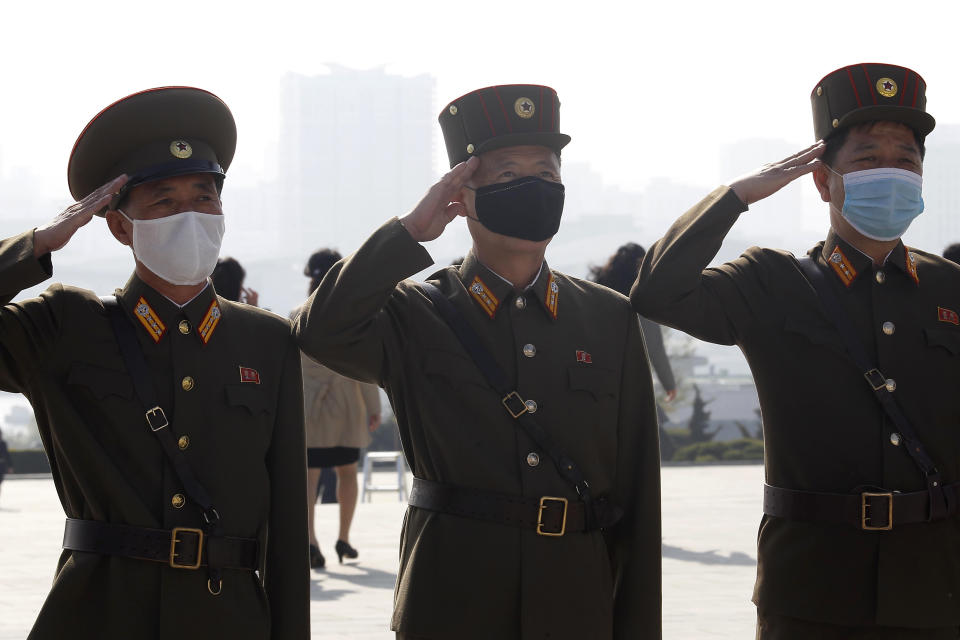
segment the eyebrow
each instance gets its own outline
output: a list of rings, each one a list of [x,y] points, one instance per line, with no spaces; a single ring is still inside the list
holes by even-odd
[[[174,188],[168,184],[162,182],[155,184],[150,192],[152,198],[174,190]],[[210,193],[214,192],[213,186],[208,182],[203,181],[193,182],[192,186],[206,192]]]
[[[862,142],[855,146],[852,151],[856,153],[873,150],[879,146],[875,143],[871,142]],[[906,143],[897,145],[901,150],[919,153],[919,148],[914,144],[904,144]]]
[[[512,160],[504,160],[499,162],[495,166],[495,170],[500,170],[512,167],[516,167],[520,164],[516,161]],[[552,170],[554,169],[553,164],[547,160],[543,159],[536,162],[536,165],[546,167]]]

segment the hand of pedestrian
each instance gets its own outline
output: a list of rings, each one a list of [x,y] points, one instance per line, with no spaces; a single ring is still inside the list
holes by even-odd
[[[34,234],[34,256],[39,257],[59,249],[66,245],[79,228],[88,223],[96,213],[108,206],[112,199],[128,181],[127,175],[121,175],[104,185],[98,188],[81,200],[71,205],[58,215],[48,224],[37,229]]]
[[[375,431],[379,428],[380,424],[380,413],[371,414],[368,421],[368,428],[371,433]]]
[[[775,193],[797,178],[810,173],[821,164],[819,160],[825,149],[825,144],[822,140],[809,147],[779,162],[767,164],[753,172],[740,177],[731,182],[729,186],[745,204],[750,205]]]
[[[665,398],[665,402],[669,403],[673,402],[677,396],[677,389],[674,388],[666,391]]]
[[[251,288],[241,287],[241,301],[249,305],[254,306],[258,306],[258,293]]]
[[[433,240],[439,237],[447,225],[458,215],[464,214],[466,210],[463,203],[455,200],[459,195],[463,187],[479,166],[479,159],[475,156],[451,169],[440,181],[433,186],[411,212],[400,220],[415,241],[422,242]]]

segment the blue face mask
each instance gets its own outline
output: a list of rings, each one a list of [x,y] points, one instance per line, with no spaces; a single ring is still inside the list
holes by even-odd
[[[923,212],[924,204],[921,194],[922,178],[919,174],[906,170],[891,168],[878,168],[842,174],[845,196],[841,214],[853,228],[868,238],[880,241],[895,240],[902,236],[913,220]],[[831,168],[834,173],[840,174]]]

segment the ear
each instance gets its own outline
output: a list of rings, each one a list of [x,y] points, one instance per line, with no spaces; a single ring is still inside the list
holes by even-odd
[[[457,207],[457,215],[463,217],[476,217],[475,208],[475,198],[474,191],[463,186],[456,195],[456,200],[452,201],[462,205]]]
[[[824,165],[820,164],[811,174],[822,201],[829,203],[832,201],[831,196],[831,192],[829,184],[829,180],[831,176],[830,170]]]
[[[108,227],[115,238],[122,244],[128,246],[132,246],[132,225],[128,222],[115,210],[108,210],[105,215]],[[129,232],[126,227],[130,227]]]

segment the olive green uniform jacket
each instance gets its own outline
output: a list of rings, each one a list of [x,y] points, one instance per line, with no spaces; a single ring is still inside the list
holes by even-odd
[[[607,496],[626,511],[624,518],[609,530],[547,538],[519,528],[409,507],[404,523],[392,629],[429,638],[490,639],[659,638],[660,625],[660,526],[657,430],[650,375],[637,317],[624,297],[596,285],[544,269],[532,286],[520,294],[469,254],[460,267],[445,268],[429,278],[462,312],[523,398],[536,402],[536,418],[580,466],[595,496]],[[530,497],[561,496],[576,502],[577,496],[548,458],[522,431],[417,284],[405,279],[433,262],[395,218],[383,226],[354,254],[333,267],[293,325],[304,353],[347,375],[385,387],[397,418],[406,458],[415,475],[436,482]]]
[[[875,487],[891,491],[918,491],[926,488],[922,476],[904,449],[891,441],[892,427],[860,372],[846,355],[845,347],[791,253],[753,247],[734,262],[707,269],[727,232],[747,207],[726,187],[717,189],[680,218],[646,256],[631,296],[635,308],[643,315],[707,341],[741,347],[754,374],[763,415],[766,481],[773,486],[817,492],[856,493]],[[941,627],[960,625],[960,521],[899,525],[888,531],[863,531],[851,525],[810,523],[764,516],[758,539],[758,573],[754,598],[762,615],[774,614],[850,626]],[[960,481],[960,325],[939,319],[938,307],[960,313],[960,269],[941,258],[897,245],[882,266],[874,268],[872,260],[832,233],[809,253],[826,271],[880,372],[896,382],[895,396],[948,483]]]
[[[69,551],[62,554],[52,588],[30,635],[34,639],[190,638],[301,639],[309,638],[309,589],[305,501],[306,483],[299,351],[284,320],[262,310],[216,298],[211,285],[181,310],[134,276],[117,295],[133,322],[159,398],[176,437],[186,436],[184,455],[221,515],[223,534],[260,539],[260,577],[250,571],[224,570],[220,596],[208,593],[206,571],[175,569],[161,563]],[[145,421],[143,407],[136,398],[103,304],[94,293],[55,283],[38,297],[0,307],[0,389],[24,394],[32,404],[63,508],[68,517],[155,528],[202,527],[201,511],[195,504],[173,499],[185,491]],[[0,242],[0,301],[7,303],[21,290],[44,280],[52,273],[50,257],[34,258],[32,231]],[[166,328],[157,343],[132,314],[142,297]],[[198,331],[216,299],[221,313],[205,344]],[[260,382],[241,382],[240,367],[256,372]]]

